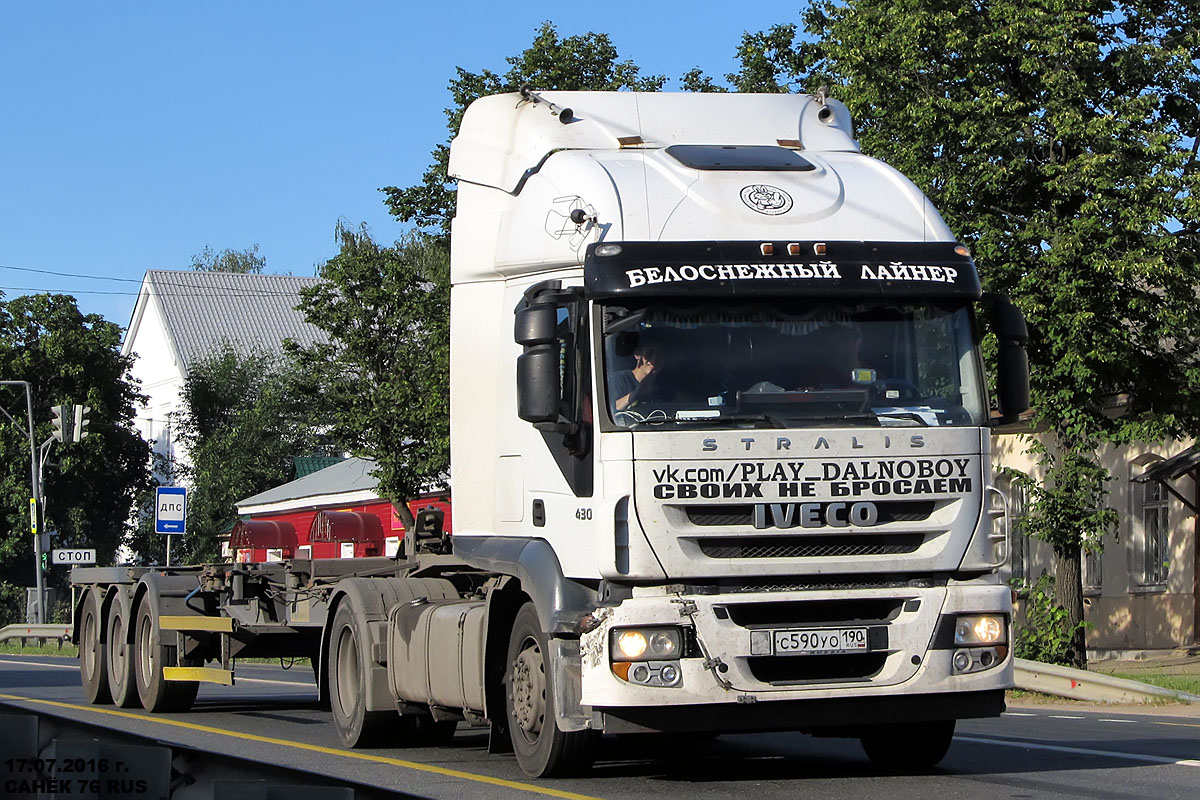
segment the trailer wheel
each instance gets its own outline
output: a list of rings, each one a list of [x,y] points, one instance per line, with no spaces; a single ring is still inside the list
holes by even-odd
[[[107,704],[113,701],[109,687],[106,649],[102,639],[103,621],[100,597],[97,591],[89,590],[83,601],[80,619],[79,652],[81,681],[86,699],[93,704]]]
[[[528,601],[517,613],[510,636],[505,680],[507,722],[518,765],[530,777],[554,777],[577,773],[589,769],[594,759],[594,732],[589,730],[564,732],[557,725],[554,704],[554,677],[548,667],[548,638],[542,630],[534,604]]]
[[[366,711],[366,684],[368,677],[366,633],[359,628],[357,617],[350,602],[341,602],[336,612],[330,638],[327,670],[331,710],[336,729],[344,745],[351,748],[373,747],[389,743],[389,737],[398,736],[404,727],[394,711]]]
[[[123,596],[117,595],[111,603],[107,621],[107,676],[113,702],[120,708],[131,708],[140,704],[134,671],[133,647],[129,642],[131,609]]]
[[[912,773],[927,771],[937,765],[945,756],[950,746],[955,728],[955,720],[916,723],[880,725],[865,729],[860,733],[860,743],[874,766],[889,771]]]
[[[137,691],[144,709],[153,713],[189,710],[195,700],[199,684],[195,681],[168,681],[164,679],[162,670],[164,666],[176,666],[175,648],[163,644],[156,617],[150,601],[146,600],[139,604],[137,615],[133,650]]]

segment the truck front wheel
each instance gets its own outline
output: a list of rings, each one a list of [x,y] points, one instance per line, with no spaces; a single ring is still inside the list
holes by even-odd
[[[109,688],[107,669],[107,652],[101,636],[103,623],[101,600],[98,591],[90,590],[84,599],[80,618],[79,653],[81,679],[86,699],[92,704],[108,704],[112,699]]]
[[[532,777],[555,777],[580,772],[590,767],[594,758],[595,735],[589,730],[564,732],[557,725],[554,704],[554,676],[549,668],[548,637],[542,630],[534,604],[529,602],[519,610],[514,621],[509,643],[505,681],[507,721],[514,751],[519,765],[524,772]]]
[[[863,730],[860,735],[861,745],[873,764],[883,770],[911,773],[929,770],[938,764],[945,756],[950,746],[955,728],[955,719],[920,723],[878,725]]]

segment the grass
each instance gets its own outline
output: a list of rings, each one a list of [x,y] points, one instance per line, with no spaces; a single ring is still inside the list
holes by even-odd
[[[1116,672],[1106,673],[1118,678],[1138,681],[1174,691],[1179,691],[1200,696],[1200,675],[1176,674],[1169,674],[1156,670],[1148,669],[1135,672]]]
[[[20,640],[9,639],[0,643],[0,654],[9,655],[46,655],[78,657],[78,649],[74,644],[66,643],[60,648],[57,642],[49,641],[45,644],[36,644],[34,639],[30,639],[28,646],[22,645]]]

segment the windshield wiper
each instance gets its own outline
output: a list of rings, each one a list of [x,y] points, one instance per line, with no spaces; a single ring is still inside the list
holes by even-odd
[[[920,426],[929,428],[930,424],[923,416],[915,412],[899,411],[880,411],[875,413],[878,418],[913,420]]]

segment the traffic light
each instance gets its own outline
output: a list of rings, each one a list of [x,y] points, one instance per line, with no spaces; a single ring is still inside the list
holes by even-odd
[[[78,442],[89,435],[87,428],[90,422],[88,415],[91,410],[89,406],[83,405],[74,405],[74,424],[72,430],[72,442]]]
[[[62,405],[56,405],[51,408],[53,416],[52,421],[53,430],[52,434],[54,439],[62,443],[69,434],[70,420],[68,406]]]
[[[49,560],[50,554],[46,551],[43,550],[40,555],[41,555],[41,560],[40,567],[43,572],[49,572]]]

